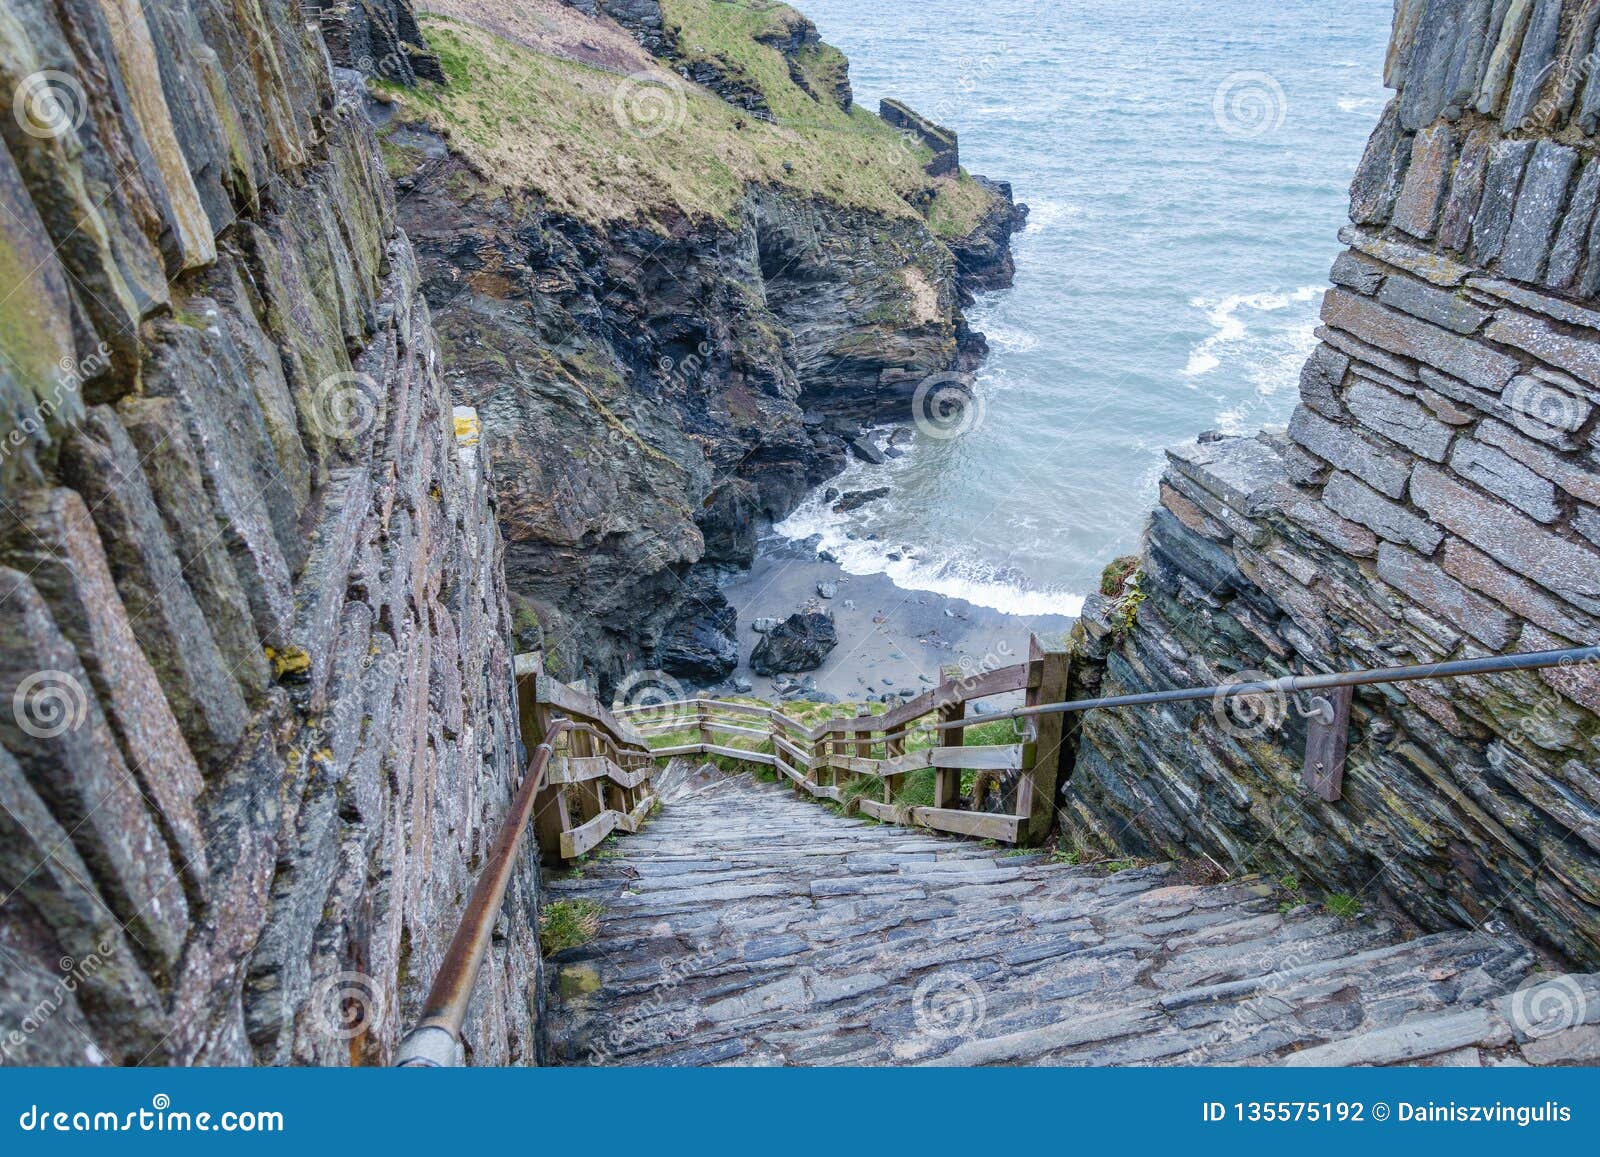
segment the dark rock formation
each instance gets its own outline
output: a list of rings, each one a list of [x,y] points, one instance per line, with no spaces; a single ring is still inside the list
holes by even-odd
[[[803,672],[818,669],[839,640],[832,617],[824,612],[808,610],[794,613],[761,638],[750,658],[751,670],[760,675]]]
[[[1600,108],[1600,81],[1582,70],[1596,35],[1592,4],[1500,5],[1401,0],[1388,79],[1399,92],[1372,138],[1352,189],[1352,221],[1324,303],[1321,340],[1301,379],[1301,402],[1286,432],[1174,449],[1134,590],[1115,603],[1096,595],[1085,609],[1078,691],[1107,694],[1217,682],[1247,672],[1333,671],[1589,644],[1600,638],[1600,314],[1591,301],[1600,283],[1593,108]],[[1357,897],[1384,896],[1428,929],[1507,919],[1558,953],[1593,964],[1600,956],[1600,676],[1580,667],[1371,688],[1356,695],[1343,800],[1326,805],[1299,782],[1306,723],[1287,701],[1252,703],[1244,721],[1218,703],[1087,715],[1063,802],[1070,826],[1105,843],[1160,856],[1204,853],[1238,868],[1278,870]]]
[[[738,666],[737,614],[707,576],[701,578],[694,589],[679,603],[676,617],[670,622],[654,652],[653,667],[704,684],[716,683],[728,675]]]
[[[1013,234],[1025,228],[1029,206],[1015,203],[1012,187],[1008,182],[994,181],[975,175],[972,179],[989,189],[993,195],[989,208],[977,228],[965,236],[952,241],[950,245],[963,286],[970,291],[983,291],[1007,288],[1013,284],[1015,269],[1011,245]]]
[[[961,312],[975,290],[1009,280],[1009,232],[1018,217],[1004,186],[993,185],[994,205],[970,236],[944,241],[920,216],[849,209],[793,188],[751,186],[734,221],[677,220],[666,235],[642,225],[590,226],[488,182],[425,124],[395,124],[385,137],[402,192],[401,222],[416,244],[455,396],[480,411],[500,494],[509,588],[538,615],[552,672],[570,679],[588,675],[602,692],[653,656],[679,623],[698,617],[687,591],[700,589],[699,575],[753,560],[758,525],[790,514],[809,488],[845,467],[849,441],[867,420],[908,420],[916,387],[933,373],[973,369],[986,348]],[[769,13],[814,80],[824,54],[810,22],[778,5]]]
[[[330,56],[337,66],[412,86],[420,79],[443,82],[445,78],[438,58],[429,49],[417,23],[411,0],[307,0],[306,11],[319,19]]]
[[[591,17],[608,17],[628,31],[647,50],[658,55],[669,56],[675,43],[666,28],[659,0],[561,0],[567,5]]]
[[[823,42],[815,25],[800,13],[790,10],[784,14],[776,27],[760,35],[758,39],[776,49],[784,59],[793,82],[818,102],[829,102],[846,111],[853,106],[853,94],[847,67],[842,56]]]
[[[8,976],[0,997],[0,1045],[8,1064],[386,1063],[438,962],[521,769],[495,500],[470,412],[453,413],[427,308],[354,76],[336,86],[317,33],[294,4],[255,5],[249,21],[221,0],[174,0],[144,6],[19,0],[0,18],[0,93],[35,119],[0,118],[0,344],[0,935]],[[536,933],[537,877],[518,876],[466,1032],[474,1058],[511,1064],[534,1056],[540,964]]]
[[[846,513],[860,508],[870,503],[886,497],[891,493],[891,487],[878,487],[860,491],[851,491],[843,493],[833,505],[832,510],[836,513]]]
[[[950,176],[958,172],[960,166],[957,134],[921,115],[901,101],[887,98],[880,101],[879,115],[885,122],[907,134],[916,141],[932,150],[933,155],[926,165],[926,171],[932,176]]]

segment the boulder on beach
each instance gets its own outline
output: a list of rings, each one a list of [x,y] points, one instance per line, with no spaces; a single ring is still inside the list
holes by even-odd
[[[756,674],[767,675],[815,670],[820,667],[826,656],[838,643],[836,627],[830,615],[815,611],[802,611],[792,615],[761,639],[751,656],[750,667]]]

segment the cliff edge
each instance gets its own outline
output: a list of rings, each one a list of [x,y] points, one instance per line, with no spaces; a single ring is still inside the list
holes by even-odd
[[[716,589],[719,573],[751,563],[759,524],[788,515],[810,487],[843,468],[850,440],[868,422],[911,419],[918,385],[937,373],[967,377],[987,348],[963,316],[974,292],[1010,282],[1009,236],[1023,219],[1007,188],[941,162],[923,138],[853,103],[846,60],[786,4],[662,0],[500,3],[430,0],[420,22],[447,82],[380,87],[385,161],[398,186],[400,220],[416,245],[453,392],[483,416],[507,543],[508,583],[527,650],[543,649],[552,672],[608,690],[628,671],[659,668],[702,685],[719,681],[738,663],[732,610]]]

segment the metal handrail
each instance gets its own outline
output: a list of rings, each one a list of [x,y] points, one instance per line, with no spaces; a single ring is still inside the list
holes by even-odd
[[[985,723],[1097,709],[1266,694],[1283,694],[1380,683],[1391,683],[1563,666],[1586,662],[1600,662],[1600,646],[1592,646],[1457,660],[1432,664],[1309,675],[1293,675],[1267,680],[1104,697],[1041,705],[929,725],[936,730],[970,728],[977,722]]]
[[[403,1038],[395,1063],[404,1067],[441,1067],[454,1065],[462,1026],[517,855],[553,752],[553,742],[570,730],[598,731],[593,726],[559,718],[551,722],[543,742],[535,748],[524,777],[427,996],[418,1024]],[[1321,690],[1556,667],[1600,661],[1600,645],[1396,667],[1306,675],[1059,702],[950,721],[919,725],[914,729],[942,731],[970,728],[976,724],[1102,709],[1265,694],[1284,695]]]
[[[450,1067],[456,1063],[456,1051],[470,1000],[529,820],[553,752],[553,742],[575,725],[568,719],[552,721],[543,740],[533,752],[522,783],[505,818],[426,999],[418,1023],[402,1040],[395,1064],[404,1067]]]

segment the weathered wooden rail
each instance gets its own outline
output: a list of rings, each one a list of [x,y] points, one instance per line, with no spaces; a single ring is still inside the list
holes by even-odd
[[[517,675],[523,734],[531,749],[563,724],[534,808],[535,834],[544,859],[551,863],[574,859],[587,853],[614,831],[637,832],[657,802],[650,785],[658,757],[642,733],[589,696],[541,672],[530,669]]]
[[[618,716],[636,722],[638,735],[649,738],[693,730],[699,741],[653,748],[654,758],[699,754],[720,756],[777,770],[801,793],[838,802],[854,794],[861,812],[876,819],[1024,846],[1042,841],[1049,831],[1060,760],[1062,723],[1060,715],[1043,715],[1018,723],[1016,744],[965,746],[963,724],[983,721],[968,715],[968,706],[983,699],[1022,692],[1027,706],[1054,703],[1065,695],[1069,670],[1068,653],[1047,651],[1033,638],[1026,663],[966,674],[950,669],[938,686],[882,714],[831,719],[809,727],[776,709],[703,698],[618,709]],[[898,806],[894,803],[910,773],[934,770],[934,800],[931,806]],[[934,746],[906,751],[909,736],[927,731],[940,738]],[[717,740],[753,736],[771,751],[754,751]],[[995,773],[979,776],[972,793],[962,794],[962,772]],[[876,781],[871,795],[860,794],[861,780]]]

